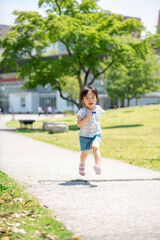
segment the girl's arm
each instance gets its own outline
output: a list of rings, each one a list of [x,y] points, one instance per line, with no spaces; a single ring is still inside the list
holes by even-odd
[[[91,112],[88,111],[86,114],[85,118],[83,119],[79,116],[78,115],[77,125],[79,128],[83,127],[89,119],[91,115]]]

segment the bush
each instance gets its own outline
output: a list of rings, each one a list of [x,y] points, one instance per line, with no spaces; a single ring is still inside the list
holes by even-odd
[[[71,110],[66,110],[65,109],[64,114],[75,115],[75,111]]]

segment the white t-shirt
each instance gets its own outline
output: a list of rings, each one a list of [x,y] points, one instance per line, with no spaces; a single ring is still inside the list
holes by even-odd
[[[93,112],[92,113],[89,119],[84,126],[80,128],[80,130],[78,134],[80,136],[87,137],[91,137],[91,138],[95,136],[96,135],[101,134],[101,128],[99,120],[100,120],[100,116],[104,114],[106,112],[98,105],[96,105],[96,107],[95,111],[91,111],[86,108],[86,107],[81,108],[77,113],[77,118],[79,115],[82,119],[85,118],[87,111]]]

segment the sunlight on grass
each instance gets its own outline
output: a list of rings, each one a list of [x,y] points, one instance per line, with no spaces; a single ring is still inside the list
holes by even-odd
[[[144,106],[128,108],[117,109],[111,110],[106,110],[105,114],[101,117],[102,137],[101,152],[103,157],[118,159],[126,162],[132,164],[153,169],[156,170],[160,170],[160,161],[155,159],[160,159],[160,105],[150,105],[148,106]],[[79,152],[79,145],[78,132],[79,130],[76,125],[76,117],[72,116],[68,117],[67,116],[60,119],[50,119],[50,121],[58,121],[67,122],[69,127],[69,132],[63,133],[50,134],[41,130],[17,130],[18,132],[38,140],[57,145],[58,146],[74,150]],[[15,121],[12,121],[6,124],[12,128],[19,128],[19,123]],[[43,121],[36,121],[34,124],[34,128],[38,128],[42,129]],[[152,159],[154,160],[149,160],[147,159]]]
[[[12,239],[22,239],[26,240],[45,239],[52,239],[71,240],[73,234],[69,232],[63,224],[59,222],[55,219],[55,213],[47,209],[37,201],[34,197],[27,193],[23,187],[19,185],[12,179],[8,177],[8,175],[0,171],[0,177],[1,181],[0,188],[0,239],[2,238],[7,240]]]

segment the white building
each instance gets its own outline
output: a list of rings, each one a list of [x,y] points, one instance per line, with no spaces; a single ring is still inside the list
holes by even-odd
[[[9,96],[9,112],[14,113],[37,113],[37,111],[39,104],[39,96],[37,92],[20,92],[16,93],[10,93]]]
[[[42,107],[44,112],[47,111],[48,106],[55,107],[57,112],[63,112],[68,110],[72,110],[76,112],[78,110],[76,106],[73,106],[69,103],[61,98],[58,91],[53,92],[55,93],[44,93],[44,94],[36,92],[24,92],[10,93],[9,96],[9,112],[20,113],[38,113],[38,107],[40,106]],[[54,103],[54,104],[51,103],[55,102]]]
[[[17,113],[38,113],[38,107],[41,106],[44,111],[50,106],[55,107],[56,111],[61,113],[68,110],[76,111],[79,109],[71,103],[66,101],[61,98],[59,92],[55,90],[53,92],[49,83],[45,88],[41,86],[37,86],[37,88],[33,91],[22,90],[23,81],[16,78],[16,73],[7,73],[0,72],[0,107],[3,107],[4,112]],[[112,102],[108,95],[104,92],[103,80],[98,79],[95,83],[95,87],[98,89],[99,95],[99,99],[98,104],[100,104],[103,109],[108,109],[114,107],[115,103]],[[160,104],[160,92],[151,92],[153,93],[148,93],[144,96],[139,99],[138,105]],[[137,100],[133,98],[130,102],[130,106],[137,106]],[[127,102],[125,99],[124,106],[127,106]]]
[[[160,92],[150,92],[152,93],[148,93],[141,97],[139,100],[135,99],[135,98],[130,100],[130,107],[134,106],[138,105],[137,104],[141,106],[145,105],[154,104],[160,104]],[[127,100],[125,100],[124,105],[126,108],[127,104]],[[137,102],[138,100],[138,104]]]
[[[57,112],[63,112],[69,110],[77,111],[78,110],[76,106],[71,104],[71,103],[66,101],[61,98],[59,92],[54,90],[53,92],[50,87],[52,86],[48,85],[44,88],[41,86],[37,86],[37,88],[33,91],[22,90],[23,83],[22,79],[18,79],[15,72],[9,73],[4,73],[1,70],[0,75],[0,107],[2,107],[4,111],[4,112],[19,113],[38,113],[38,107],[40,106],[45,110],[48,106],[55,107]]]
[[[61,113],[65,111],[73,111],[77,112],[78,108],[70,102],[67,101],[61,98],[59,92],[55,90],[53,91],[49,83],[45,87],[37,86],[35,90],[31,91],[32,90],[22,90],[23,82],[21,78],[17,78],[17,72],[4,73],[3,70],[0,70],[0,107],[3,107],[4,112],[17,113],[38,113],[38,106],[42,107],[45,112],[48,106],[55,107],[57,112]],[[94,86],[98,89],[99,95],[99,103],[102,107],[102,108],[106,109],[110,108],[111,104],[111,100],[104,91],[103,80],[99,79],[94,82]]]

